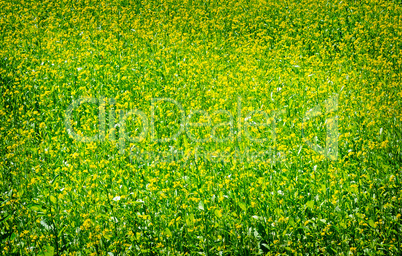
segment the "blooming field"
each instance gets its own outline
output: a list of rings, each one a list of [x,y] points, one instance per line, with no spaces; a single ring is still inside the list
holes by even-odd
[[[0,200],[0,255],[323,255],[402,255],[402,167],[401,142],[402,136],[401,85],[402,7],[399,1],[296,1],[174,1],[104,1],[24,1],[0,0]]]

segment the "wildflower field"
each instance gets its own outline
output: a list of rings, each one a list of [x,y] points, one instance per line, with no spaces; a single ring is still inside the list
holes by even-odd
[[[402,85],[401,80],[402,6],[400,1],[368,0],[364,1],[274,0],[213,1],[65,0],[0,0],[0,255],[387,255],[402,255],[402,154]]]

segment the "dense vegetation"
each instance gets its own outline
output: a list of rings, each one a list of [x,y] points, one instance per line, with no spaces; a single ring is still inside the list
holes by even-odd
[[[0,238],[0,253],[4,255],[273,255],[402,255],[401,124],[402,120],[401,101],[402,92],[401,75],[402,9],[399,1],[314,1],[259,1],[106,1],[24,1],[0,0]]]

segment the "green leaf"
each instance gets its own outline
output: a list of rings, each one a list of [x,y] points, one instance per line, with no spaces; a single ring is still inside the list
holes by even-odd
[[[291,217],[289,217],[288,225],[289,224],[291,226],[295,227],[296,226],[295,223],[294,219]]]
[[[50,201],[55,204],[56,204],[57,201],[56,196],[55,198],[52,194],[50,197]]]
[[[221,218],[222,216],[221,212],[217,209],[216,208],[214,212],[216,216],[216,217]]]
[[[369,225],[373,228],[375,228],[375,224],[373,220],[371,218],[368,223],[369,223]]]
[[[339,223],[342,228],[346,229],[347,227],[346,223],[345,222],[341,222]]]
[[[58,236],[61,237],[64,231],[67,227],[68,226],[64,226],[60,231],[59,229]]]
[[[274,215],[281,216],[282,210],[279,208],[275,208],[274,213],[276,214]]]
[[[57,177],[59,177],[60,174],[57,174],[50,183],[51,184],[55,181]]]
[[[314,209],[314,202],[315,201],[311,200],[307,202],[306,205],[308,207],[311,209]]]
[[[239,207],[244,211],[246,211],[246,209],[247,209],[245,204],[240,202],[239,203]]]
[[[191,214],[187,216],[186,219],[186,223],[188,226],[192,226],[195,221],[194,216],[195,215]]]
[[[202,200],[199,202],[198,209],[203,210],[204,210],[204,204]]]
[[[112,236],[113,238],[112,233],[106,233],[105,232],[104,237],[107,241],[111,240]]]
[[[0,218],[0,223],[4,222],[5,221],[12,216],[10,213],[9,215],[1,219]]]
[[[44,220],[41,220],[40,223],[44,228],[45,226],[45,229],[50,230],[51,228],[51,226],[47,224]]]
[[[45,247],[40,253],[39,251],[39,255],[41,256],[53,256],[54,254],[54,248],[52,246],[48,245],[46,246]]]
[[[166,234],[171,237],[172,235],[171,230],[170,232],[169,228],[166,228],[165,231]]]
[[[187,226],[191,226],[192,224],[192,223],[189,217],[188,217],[185,219]]]
[[[32,205],[28,205],[28,209],[29,208],[34,211],[37,212],[41,211],[43,210],[41,206],[42,205],[36,204],[30,204]]]

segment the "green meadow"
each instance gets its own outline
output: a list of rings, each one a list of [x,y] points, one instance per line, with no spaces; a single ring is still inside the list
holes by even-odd
[[[402,88],[401,77],[402,7],[399,1],[352,1],[288,0],[215,1],[65,0],[22,1],[0,0],[0,255],[108,255],[402,255],[402,154]]]

